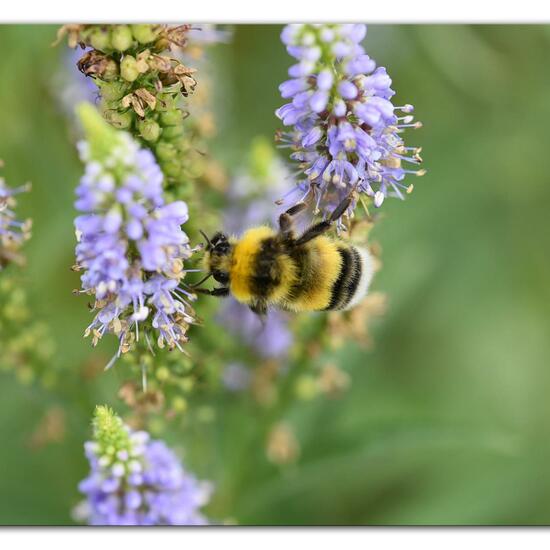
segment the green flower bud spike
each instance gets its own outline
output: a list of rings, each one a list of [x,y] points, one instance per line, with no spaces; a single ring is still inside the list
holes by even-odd
[[[131,443],[129,434],[122,420],[113,410],[106,406],[97,406],[95,410],[92,422],[94,439],[98,446],[97,453],[105,463],[104,467],[115,461],[117,453],[124,450],[129,451],[131,447]]]
[[[114,147],[118,145],[120,139],[117,131],[105,121],[94,106],[89,103],[83,102],[76,107],[76,111],[83,128],[90,147],[90,151],[91,157],[95,160],[101,161],[110,155]]]
[[[76,47],[80,44],[94,47],[83,55],[77,64],[80,71],[94,80],[101,94],[100,111],[105,120],[116,129],[126,130],[144,146],[149,147],[157,154],[157,159],[165,176],[164,184],[167,191],[173,192],[175,197],[187,200],[191,192],[192,182],[204,172],[204,160],[198,152],[203,150],[198,141],[204,137],[199,124],[193,120],[183,123],[189,114],[181,101],[193,93],[196,85],[195,70],[186,66],[172,54],[172,47],[185,48],[190,25],[137,24],[133,25],[65,25],[60,31],[59,36],[67,35],[70,47]],[[99,154],[107,148],[98,142],[95,146]]]

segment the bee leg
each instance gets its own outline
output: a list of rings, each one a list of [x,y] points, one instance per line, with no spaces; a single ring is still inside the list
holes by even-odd
[[[285,213],[292,217],[303,211],[303,210],[307,208],[307,204],[304,202],[299,202],[293,206],[288,209]]]
[[[292,219],[295,215],[304,210],[308,206],[304,203],[300,202],[290,208],[284,212],[279,216],[279,225],[281,233],[286,234],[290,233],[292,230]]]
[[[286,213],[282,213],[279,217],[279,224],[280,232],[285,235],[291,232],[292,230],[292,219],[290,215],[289,215],[285,212]]]
[[[345,199],[341,201],[339,205],[334,209],[329,219],[331,223],[339,219],[349,207],[352,200],[353,190]]]
[[[295,245],[299,246],[304,244],[324,233],[331,227],[332,223],[340,218],[348,208],[351,202],[352,198],[351,194],[343,200],[334,210],[329,218],[310,227],[306,230],[300,238],[296,240]]]
[[[264,319],[267,314],[267,306],[265,303],[261,302],[256,302],[250,305],[249,306],[250,310],[254,313],[258,315],[262,318]]]
[[[331,224],[330,220],[325,220],[314,225],[308,228],[295,242],[295,246],[299,246],[304,244],[324,233],[330,228]]]
[[[220,287],[218,288],[212,289],[211,294],[213,296],[223,297],[227,297],[230,293],[230,289],[227,287]]]
[[[221,297],[225,297],[229,295],[230,291],[229,287],[220,287],[209,290],[211,289],[197,288],[192,289],[194,293],[198,293],[213,296]]]

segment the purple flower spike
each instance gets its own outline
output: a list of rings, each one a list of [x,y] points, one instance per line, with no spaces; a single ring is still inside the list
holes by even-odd
[[[360,43],[366,35],[366,26],[361,24],[299,24],[285,26],[281,38],[289,53],[299,61],[288,71],[293,78],[281,86],[282,97],[291,101],[276,111],[283,124],[292,128],[281,136],[282,145],[292,149],[291,158],[299,162],[299,172],[305,177],[296,182],[299,189],[306,188],[308,197],[326,217],[338,204],[354,190],[365,193],[378,209],[388,196],[404,198],[404,192],[412,191],[412,185],[406,186],[402,181],[406,174],[424,175],[425,170],[409,170],[402,168],[403,161],[415,165],[421,164],[420,148],[406,147],[401,136],[407,127],[419,128],[421,123],[413,123],[412,106],[394,107],[391,99],[395,93],[391,88],[391,80],[384,67],[376,68],[376,64],[365,52]],[[351,203],[348,213],[356,206]]]
[[[208,502],[212,491],[211,483],[199,481],[184,468],[174,452],[161,441],[151,440],[146,432],[134,432],[107,407],[97,407],[94,419],[94,440],[85,443],[86,456],[90,464],[90,473],[79,485],[79,491],[85,495],[85,500],[77,506],[74,513],[75,519],[93,525],[204,525],[209,522],[199,511]]]
[[[95,317],[84,334],[92,334],[94,344],[106,333],[113,333],[120,342],[115,358],[131,349],[136,341],[144,337],[150,348],[154,341],[159,347],[180,348],[187,341],[186,332],[194,314],[186,294],[178,289],[185,274],[184,263],[192,254],[187,238],[180,226],[188,220],[188,206],[182,201],[165,204],[162,185],[163,175],[152,154],[137,145],[127,133],[117,133],[115,145],[105,159],[92,158],[90,145],[84,141],[79,147],[82,159],[86,164],[85,173],[76,190],[77,200],[74,206],[84,214],[76,218],[75,225],[78,241],[76,248],[77,269],[83,271],[81,278],[82,292],[95,296]]]
[[[17,203],[14,195],[31,190],[29,184],[16,188],[11,188],[7,186],[3,178],[0,178],[0,270],[13,261],[17,262],[21,260],[19,254],[19,250],[23,243],[30,238],[31,230],[31,220],[22,221],[17,218],[15,210]]]

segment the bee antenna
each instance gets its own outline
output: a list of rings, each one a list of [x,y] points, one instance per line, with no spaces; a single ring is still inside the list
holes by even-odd
[[[205,232],[200,229],[199,230],[199,231],[204,238],[207,244],[207,248],[212,248],[212,244],[210,240],[206,234]]]

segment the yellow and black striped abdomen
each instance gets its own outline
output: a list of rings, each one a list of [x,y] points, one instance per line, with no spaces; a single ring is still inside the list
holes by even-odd
[[[325,309],[330,310],[343,310],[348,309],[356,305],[363,299],[367,292],[373,272],[370,254],[365,250],[343,243],[338,243],[338,251],[341,257],[341,267],[339,275],[332,287],[330,302]]]
[[[341,265],[341,259],[335,242],[327,237],[320,236],[306,244],[295,248],[288,253],[295,266],[296,277],[281,304],[282,308],[293,311],[315,311],[325,309],[330,301],[331,289],[339,274]]]
[[[346,309],[358,303],[366,294],[372,275],[372,268],[369,253],[343,242],[330,239],[326,237],[319,237],[306,245],[295,250],[291,255],[296,264],[297,275],[296,280],[282,306],[286,309],[297,311],[334,310]]]

